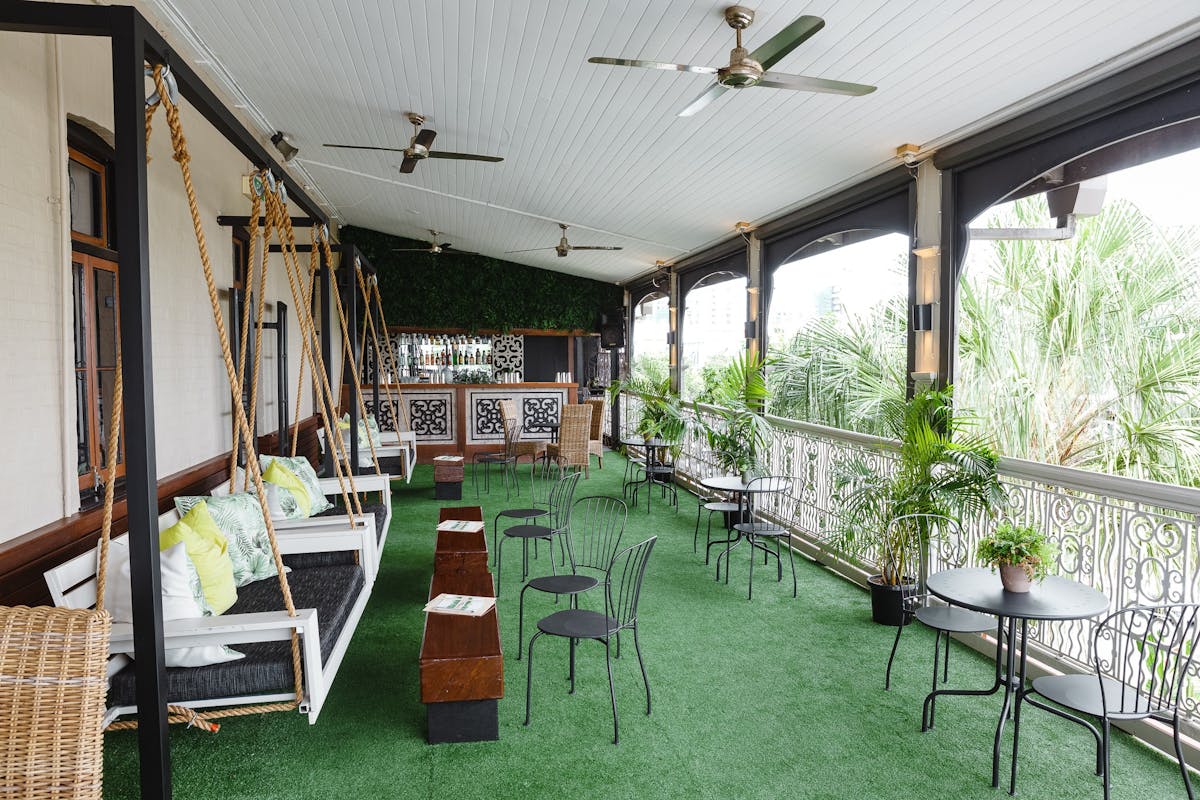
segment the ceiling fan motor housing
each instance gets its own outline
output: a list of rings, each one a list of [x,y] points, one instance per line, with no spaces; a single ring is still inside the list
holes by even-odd
[[[739,47],[732,50],[730,56],[730,65],[719,70],[717,76],[717,82],[723,86],[734,89],[754,86],[761,80],[764,71],[761,64],[749,57],[749,52],[745,48]]]

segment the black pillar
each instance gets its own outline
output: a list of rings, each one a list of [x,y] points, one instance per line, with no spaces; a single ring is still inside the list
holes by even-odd
[[[148,241],[148,209],[145,136],[144,21],[131,7],[113,7],[112,61],[116,152],[114,170],[115,232],[119,250],[120,320],[124,398],[125,465],[132,594],[141,797],[146,798],[170,798],[172,793],[169,737],[167,720],[158,537],[158,509],[155,442]]]
[[[323,251],[320,257],[320,317],[321,321],[320,344],[328,385],[333,386],[331,333],[332,323],[331,293],[333,289],[330,271],[332,266],[327,263]],[[325,476],[336,475],[333,460],[333,442],[327,442],[325,450],[325,455],[322,471]],[[337,420],[327,420],[330,429],[337,435]],[[314,402],[314,413],[321,413],[322,403]]]
[[[356,284],[358,267],[354,247],[348,246],[343,248],[341,263],[341,270],[345,283],[344,292],[348,329],[342,334],[349,337],[349,355],[350,363],[343,371],[343,385],[347,374],[354,380],[356,366],[359,362],[360,348],[358,338],[358,326],[359,316],[357,299],[358,295]],[[350,432],[350,456],[352,473],[359,474],[359,444],[358,429],[360,417],[357,396],[362,386],[352,384],[349,400]]]

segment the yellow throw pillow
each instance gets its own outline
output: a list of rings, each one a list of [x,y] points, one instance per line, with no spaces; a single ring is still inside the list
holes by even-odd
[[[292,494],[296,502],[298,515],[287,515],[291,518],[308,518],[311,514],[311,501],[306,487],[297,474],[287,467],[280,463],[278,459],[273,459],[263,475],[263,480],[287,490]]]
[[[212,517],[205,502],[199,502],[177,523],[160,534],[160,550],[165,550],[183,541],[188,557],[192,562],[198,575],[203,596],[214,614],[221,614],[236,602],[237,595],[232,562],[229,554],[227,541]]]

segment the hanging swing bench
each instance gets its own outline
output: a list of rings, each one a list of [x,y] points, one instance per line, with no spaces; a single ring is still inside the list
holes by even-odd
[[[231,459],[244,449],[243,489],[255,495],[261,508],[278,580],[262,579],[239,587],[236,604],[220,615],[168,620],[163,625],[165,649],[219,645],[235,646],[244,658],[205,666],[167,668],[165,689],[172,720],[215,730],[212,719],[296,708],[315,723],[367,601],[375,575],[379,551],[371,513],[366,513],[358,490],[382,492],[386,525],[390,518],[389,481],[385,474],[356,480],[338,436],[329,436],[335,409],[311,315],[314,265],[306,277],[299,263],[283,185],[260,172],[260,182],[269,188],[252,197],[252,241],[257,247],[257,224],[265,206],[268,231],[280,236],[288,280],[301,324],[302,366],[307,362],[313,379],[314,403],[334,452],[334,476],[321,482],[322,491],[342,496],[341,517],[320,517],[285,527],[272,520],[252,432],[259,369],[255,365],[249,414],[241,402],[233,402],[234,438]],[[222,315],[192,182],[187,149],[168,69],[147,69],[158,91],[147,102],[146,133],[149,138],[153,113],[160,104],[165,108],[175,159],[179,164],[188,199],[213,316],[233,399],[242,397],[244,363],[235,365]],[[113,493],[111,480],[106,487],[105,522],[98,547],[44,573],[58,614],[108,619],[103,607],[112,521]],[[108,696],[101,723],[111,729],[136,726],[136,721],[114,721],[136,711],[132,664],[133,632],[131,623],[112,624],[107,651]],[[119,343],[107,474],[114,474],[122,379]],[[257,336],[261,336],[267,260],[264,243],[259,278]],[[176,511],[168,511],[157,519],[160,533],[180,520]],[[255,256],[252,252],[248,290],[253,291]],[[229,490],[237,489],[234,465],[231,461]],[[328,248],[327,234],[313,233]],[[248,351],[244,337],[239,353]]]

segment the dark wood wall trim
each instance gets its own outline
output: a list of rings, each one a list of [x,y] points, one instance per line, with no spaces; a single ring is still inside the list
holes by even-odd
[[[51,603],[43,575],[45,571],[95,546],[102,525],[103,507],[98,506],[46,525],[0,544],[0,605],[43,605]],[[173,498],[180,495],[205,494],[228,478],[229,453],[225,452],[158,481],[158,498],[159,514],[173,508]],[[319,463],[315,454],[317,443],[316,432],[320,423],[319,417],[313,416],[301,422],[298,453],[308,456],[314,464]],[[125,532],[127,525],[126,502],[122,499],[115,502],[113,516],[113,535]],[[259,452],[274,452],[277,432],[259,437]]]

